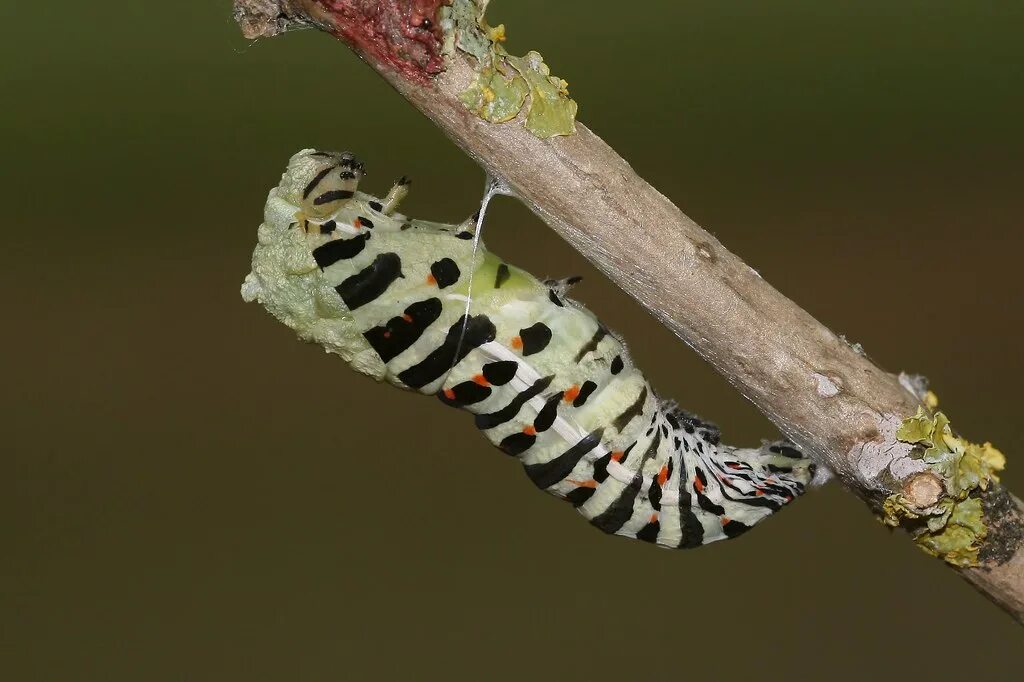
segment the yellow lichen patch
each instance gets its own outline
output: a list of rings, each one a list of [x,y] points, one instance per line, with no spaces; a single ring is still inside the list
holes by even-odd
[[[459,97],[465,106],[486,121],[500,123],[512,120],[526,107],[525,127],[536,136],[543,139],[559,135],[569,135],[575,133],[576,102],[569,97],[566,81],[553,76],[539,53],[531,51],[522,57],[510,56],[501,44],[506,40],[506,30],[503,24],[490,28],[483,16],[487,3],[483,0],[454,0],[450,6],[442,8],[442,27],[446,34],[445,49],[449,55],[456,49],[473,56],[477,64],[476,78]]]
[[[917,539],[917,544],[925,551],[934,556],[942,558],[949,563],[961,567],[978,566],[978,553],[981,543],[987,535],[981,501],[976,498],[970,498],[953,505],[941,529],[937,531],[924,534]]]
[[[504,24],[500,24],[496,27],[490,28],[488,32],[488,36],[493,43],[506,42],[506,30]]]
[[[916,415],[905,420],[895,434],[898,440],[918,447],[921,458],[932,472],[941,477],[946,492],[937,503],[923,510],[916,506],[902,494],[891,495],[883,502],[883,522],[891,526],[909,526],[917,544],[925,551],[957,566],[977,566],[979,548],[987,533],[981,499],[970,496],[973,492],[986,490],[992,481],[999,481],[996,473],[1005,467],[1005,456],[989,443],[973,444],[956,435],[951,429],[949,419],[941,412],[930,413],[920,407]],[[926,403],[937,404],[937,399],[929,401],[926,397]]]
[[[494,68],[486,67],[479,72],[477,79],[469,88],[460,94],[460,100],[464,105],[483,119],[493,123],[501,123],[515,118],[521,109],[529,91],[529,87],[525,79],[519,76],[506,78]]]
[[[973,444],[952,433],[949,419],[941,412],[930,414],[920,407],[916,415],[905,420],[895,435],[901,441],[925,448],[922,458],[935,471],[943,477],[948,493],[961,500],[973,489],[987,489],[990,480],[998,480],[996,473],[1005,467],[1005,456],[988,442],[982,445]]]
[[[530,98],[530,106],[525,126],[538,137],[542,139],[558,135],[569,135],[575,132],[576,102],[568,97],[567,81],[550,75],[550,70],[539,53],[532,51],[520,58],[507,56],[510,64],[519,71],[529,84]]]

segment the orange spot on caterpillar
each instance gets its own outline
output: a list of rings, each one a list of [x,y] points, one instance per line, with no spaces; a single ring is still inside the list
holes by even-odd
[[[411,315],[407,314],[402,314],[402,318],[405,322],[409,323],[413,322],[413,319]]]
[[[390,331],[386,331],[383,333],[383,337],[385,338],[389,338],[391,337],[391,333]]]
[[[721,520],[721,524],[723,527],[729,524],[732,521],[727,517],[722,516]]]
[[[763,490],[758,489],[758,490],[755,491],[755,496],[762,496],[765,494]]]
[[[793,499],[792,495],[788,495],[785,497],[785,501],[788,503],[792,501]]]
[[[437,281],[433,274],[428,274],[426,280],[429,285],[436,285]]]
[[[658,514],[652,514],[649,519],[649,523],[653,523],[657,522],[659,518]]]
[[[624,452],[613,452],[611,455],[611,459],[616,462],[620,462],[624,456]]]
[[[664,486],[668,479],[668,469],[667,465],[660,470],[658,477],[658,481],[659,485]]]
[[[354,219],[352,224],[354,228],[358,230],[362,228],[362,224],[360,218],[355,218],[357,219]]]
[[[568,479],[568,482],[579,487],[588,488],[595,488],[599,485],[596,480],[592,479],[585,481],[580,481],[576,480]]]
[[[454,400],[456,397],[454,390],[450,389],[444,389],[443,393],[447,399],[452,400]]]
[[[532,436],[536,435],[537,433],[536,429],[532,425],[524,428],[523,431],[524,434]]]
[[[489,386],[489,383],[485,377],[481,374],[476,374],[472,379],[473,382],[481,386]]]
[[[573,402],[579,395],[580,391],[580,387],[578,385],[574,385],[564,392],[564,398],[565,402]]]
[[[693,480],[693,485],[697,492],[703,492],[704,488],[704,484],[700,480],[699,478],[695,477]]]
[[[730,462],[726,465],[733,469],[740,469],[741,467],[738,463],[734,462]]]
[[[512,339],[510,344],[512,348],[519,350],[523,348],[523,342],[521,337],[517,336]]]

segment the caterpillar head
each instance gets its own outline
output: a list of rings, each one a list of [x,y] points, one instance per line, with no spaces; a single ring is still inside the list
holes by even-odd
[[[359,370],[378,377],[383,370],[383,365],[370,348],[330,282],[324,276],[312,254],[312,242],[330,237],[322,234],[318,228],[309,232],[303,229],[304,215],[311,220],[322,219],[346,208],[346,204],[360,205],[362,195],[355,196],[357,183],[363,174],[362,165],[349,153],[332,153],[304,149],[292,157],[279,185],[270,191],[252,260],[252,270],[243,283],[240,291],[245,301],[257,301],[276,317],[297,332],[301,338],[319,343],[329,351],[338,354]]]
[[[311,150],[305,150],[293,156],[282,180],[281,188],[285,199],[300,207],[305,216],[314,219],[322,219],[335,213],[345,201],[352,198],[364,173],[363,164],[349,152],[327,152]]]

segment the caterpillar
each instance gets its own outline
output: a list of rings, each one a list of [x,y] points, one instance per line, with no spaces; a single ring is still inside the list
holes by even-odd
[[[803,493],[814,473],[813,463],[787,442],[764,443],[760,448],[735,448],[722,444],[717,427],[659,398],[630,357],[621,340],[584,307],[566,295],[575,278],[541,281],[475,244],[476,216],[458,225],[409,219],[395,210],[410,186],[404,177],[381,199],[357,190],[364,166],[350,154],[305,150],[293,156],[279,186],[270,191],[249,274],[241,287],[244,300],[257,302],[304,339],[342,357],[351,367],[376,379],[428,395],[473,414],[475,424],[501,451],[520,460],[529,479],[538,487],[567,501],[600,530],[673,548],[688,548],[738,536]]]

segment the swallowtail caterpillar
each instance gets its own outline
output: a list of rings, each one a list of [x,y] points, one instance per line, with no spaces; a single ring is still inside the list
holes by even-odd
[[[251,269],[241,289],[244,300],[257,301],[304,340],[320,344],[359,371],[402,388],[414,390],[473,413],[476,426],[503,452],[520,460],[529,479],[540,488],[567,501],[600,530],[675,548],[688,548],[739,535],[801,494],[815,472],[811,461],[784,442],[743,449],[722,445],[717,428],[659,398],[633,363],[621,341],[582,306],[565,295],[573,280],[541,281],[474,244],[475,218],[457,226],[409,219],[395,211],[409,184],[403,178],[383,200],[356,190],[363,168],[351,155],[304,150],[292,158],[279,186],[270,191]]]

